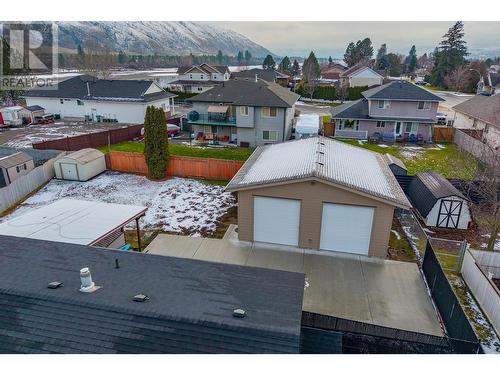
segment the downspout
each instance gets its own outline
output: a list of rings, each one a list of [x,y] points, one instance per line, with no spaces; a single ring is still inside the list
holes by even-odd
[[[286,121],[287,110],[288,109],[284,108],[284,114],[283,129],[282,142],[285,142],[285,137]]]

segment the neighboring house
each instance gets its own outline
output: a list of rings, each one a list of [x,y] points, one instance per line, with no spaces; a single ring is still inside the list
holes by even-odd
[[[144,354],[261,353],[299,353],[301,348],[301,321],[305,278],[303,274],[253,267],[247,267],[133,252],[117,251],[81,245],[5,236],[0,236],[0,260],[3,268],[0,277],[0,312],[2,323],[0,353],[73,353]],[[244,310],[246,316],[238,315],[238,309]]]
[[[177,80],[170,82],[166,85],[169,90],[177,92],[194,93],[201,93],[221,84],[229,79],[231,75],[228,66],[221,66],[205,64],[198,65],[179,67],[177,72],[178,76]]]
[[[201,135],[207,139],[215,139],[229,141],[241,145],[253,147],[260,145],[287,141],[291,138],[292,128],[295,112],[295,104],[300,96],[279,85],[254,78],[255,79],[232,79],[217,87],[189,99],[193,104],[193,111],[188,114],[188,121],[198,139]]]
[[[104,154],[98,150],[90,148],[86,148],[75,152],[65,155],[54,162],[55,177],[59,179],[79,181],[86,181],[98,175],[106,170],[106,163]]]
[[[230,182],[225,189],[238,193],[238,235],[240,240],[279,244],[305,248],[381,257],[386,256],[395,207],[410,209],[410,204],[384,159],[383,155],[325,137],[317,137],[260,147],[256,150]]]
[[[335,63],[330,66],[326,66],[322,68],[321,73],[321,79],[324,80],[337,81],[340,79],[340,75],[345,72],[347,68],[341,64]]]
[[[340,74],[341,85],[351,87],[363,87],[365,86],[370,87],[380,85],[382,85],[384,80],[384,76],[367,66],[361,63],[355,65],[341,73]]]
[[[427,171],[415,175],[408,187],[408,195],[413,205],[423,219],[427,226],[444,228],[463,229],[467,229],[472,220],[470,211],[466,197],[460,192],[445,178],[441,175],[431,171]]]
[[[332,119],[335,124],[335,136],[341,138],[352,138],[365,139],[378,133],[382,139],[389,141],[400,140],[432,142],[433,126],[436,122],[438,103],[444,99],[416,85],[406,81],[392,81],[392,82],[361,92],[364,98],[353,102],[346,103],[332,109]]]
[[[59,115],[63,118],[73,118],[96,122],[114,122],[138,124],[143,123],[147,106],[154,106],[163,109],[168,117],[175,112],[173,99],[175,95],[165,91],[154,82],[142,80],[103,80],[87,75],[80,75],[58,83],[57,89],[32,89],[24,95],[28,106],[39,105],[45,108],[47,112]]]
[[[237,72],[231,73],[231,78],[242,78],[253,79],[257,78],[268,82],[277,83],[285,87],[287,86],[290,78],[289,76],[278,71],[271,69],[263,69],[255,68],[253,69],[245,70]]]
[[[455,112],[454,123],[455,128],[482,130],[482,140],[484,141],[494,149],[500,150],[500,94],[489,96],[477,95],[453,107]]]
[[[6,156],[0,157],[0,188],[4,187],[10,184],[18,178],[29,173],[29,172],[35,168],[34,162],[32,157],[23,152],[19,152]]]

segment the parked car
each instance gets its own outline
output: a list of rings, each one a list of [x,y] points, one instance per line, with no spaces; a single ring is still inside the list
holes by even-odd
[[[415,83],[416,85],[420,85],[424,86],[428,84],[428,83],[422,80],[423,81],[416,81]]]
[[[447,114],[438,112],[436,115],[437,124],[440,125],[446,125],[447,123]]]
[[[169,137],[172,137],[179,134],[180,132],[180,127],[174,124],[167,124],[167,133]],[[144,128],[142,128],[140,137],[137,138],[139,139],[143,139],[144,137]]]

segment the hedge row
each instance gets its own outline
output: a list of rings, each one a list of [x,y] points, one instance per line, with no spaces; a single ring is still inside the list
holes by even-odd
[[[313,95],[313,99],[334,100],[340,100],[337,94],[335,86],[320,86],[315,89]],[[357,100],[362,98],[361,92],[365,91],[369,88],[366,86],[361,87],[353,87],[348,89],[348,94],[346,100]],[[301,96],[305,97],[310,98],[310,94],[306,92],[306,91],[302,85],[300,85],[296,88],[295,92]]]

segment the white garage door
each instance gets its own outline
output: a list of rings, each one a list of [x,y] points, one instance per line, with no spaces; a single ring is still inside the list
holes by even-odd
[[[68,180],[79,180],[78,175],[77,166],[76,164],[68,163],[60,163],[62,178]]]
[[[298,246],[300,214],[300,201],[296,200],[276,198],[258,197],[254,197],[254,241],[265,242],[288,245]]]
[[[323,208],[320,244],[321,250],[327,250],[343,252],[366,255],[368,255],[371,233],[374,209],[369,207],[364,207],[324,203]]]

